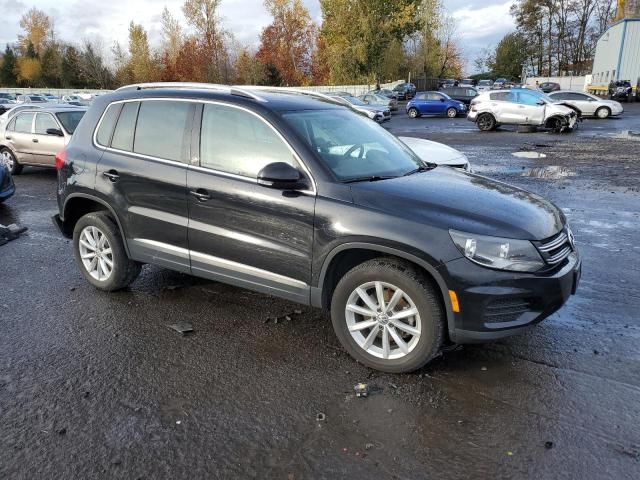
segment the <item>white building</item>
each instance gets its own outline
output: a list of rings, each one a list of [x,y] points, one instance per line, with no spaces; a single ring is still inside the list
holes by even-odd
[[[611,80],[629,80],[634,87],[640,80],[640,0],[618,0],[618,12],[616,16],[617,20],[609,27],[599,39],[597,43],[592,72],[592,86],[607,86]]]

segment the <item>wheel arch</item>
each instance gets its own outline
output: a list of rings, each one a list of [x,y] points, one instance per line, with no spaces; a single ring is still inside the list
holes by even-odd
[[[363,242],[354,242],[337,246],[327,255],[323,262],[318,281],[318,286],[311,289],[311,305],[325,309],[329,309],[332,295],[336,285],[344,273],[359,264],[377,257],[391,256],[406,260],[424,272],[437,288],[445,311],[447,323],[447,328],[450,338],[454,330],[454,316],[446,283],[435,267],[425,260],[405,251],[396,248]]]
[[[105,201],[93,195],[82,193],[75,193],[68,196],[65,200],[63,210],[62,230],[63,234],[69,238],[73,235],[73,230],[78,220],[85,214],[98,211],[108,211],[116,223],[120,232],[127,255],[130,255],[123,227],[119,218],[114,209]]]

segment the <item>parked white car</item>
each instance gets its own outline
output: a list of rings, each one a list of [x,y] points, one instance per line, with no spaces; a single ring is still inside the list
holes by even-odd
[[[471,166],[469,161],[465,154],[455,149],[441,143],[419,138],[402,136],[404,137],[397,137],[405,144],[423,161],[436,164],[442,166],[447,166],[460,169],[468,172],[472,172]]]
[[[489,91],[493,89],[493,81],[488,79],[484,79],[486,80],[479,80],[475,88],[479,92],[484,92]]]
[[[613,116],[621,115],[624,111],[623,107],[619,102],[612,100],[602,99],[594,95],[580,92],[566,91],[556,91],[547,95],[554,101],[560,101],[566,104],[571,105],[578,109],[583,116],[592,116],[597,118],[604,119]]]
[[[472,100],[470,109],[467,118],[475,123],[481,131],[490,131],[501,125],[528,125],[546,128],[559,132],[574,129],[579,116],[572,108],[557,103],[546,95],[540,92],[527,89],[511,89],[509,90],[496,90],[482,93]]]

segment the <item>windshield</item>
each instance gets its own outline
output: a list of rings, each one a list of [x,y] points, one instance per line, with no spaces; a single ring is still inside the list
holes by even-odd
[[[62,124],[64,128],[69,134],[73,134],[77,126],[84,115],[86,111],[75,111],[73,112],[61,112],[56,114],[57,117]]]
[[[338,179],[342,181],[373,180],[383,178],[402,176],[424,166],[423,162],[406,146],[377,124],[345,109],[299,111],[282,114],[285,120],[317,154]]]
[[[556,100],[553,99],[546,94],[538,90],[531,90],[527,89],[526,92],[532,94],[538,98],[543,100],[548,103],[554,103]]]

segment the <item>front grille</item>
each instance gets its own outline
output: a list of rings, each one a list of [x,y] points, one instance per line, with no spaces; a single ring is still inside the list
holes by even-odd
[[[506,299],[498,299],[490,302],[487,306],[485,312],[485,323],[505,323],[515,321],[524,313],[531,311],[531,304],[527,299],[519,298],[510,298]]]
[[[548,264],[552,266],[558,265],[566,259],[573,250],[569,237],[566,231],[564,230],[551,238],[541,242],[536,242],[536,246],[544,261]]]

